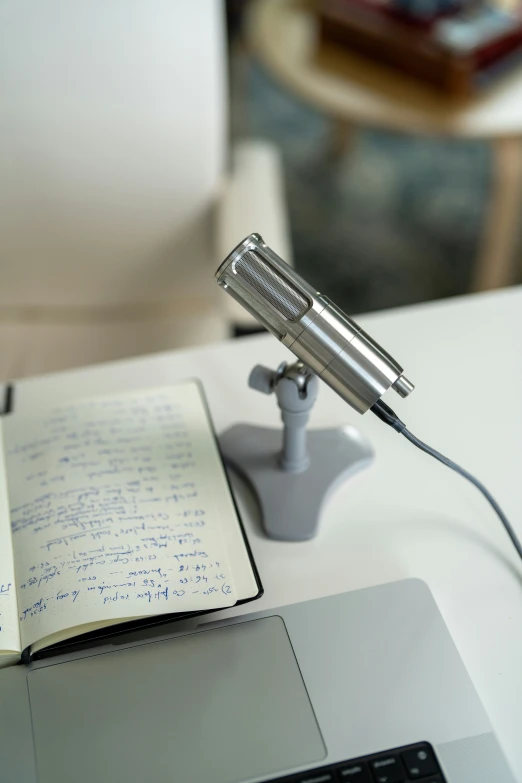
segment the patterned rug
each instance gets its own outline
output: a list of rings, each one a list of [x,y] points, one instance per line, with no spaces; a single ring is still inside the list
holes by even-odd
[[[296,267],[318,288],[350,313],[376,310],[464,293],[468,290],[472,266],[477,253],[490,185],[490,152],[488,144],[405,136],[377,131],[359,132],[349,152],[336,160],[330,153],[331,128],[328,118],[310,109],[274,82],[259,65],[251,62],[242,63],[241,78],[233,79],[232,100],[232,135],[269,138],[281,149],[284,161],[286,190]]]

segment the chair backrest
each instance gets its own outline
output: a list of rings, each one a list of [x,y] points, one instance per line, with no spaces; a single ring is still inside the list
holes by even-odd
[[[162,301],[198,285],[198,266],[208,251],[208,231],[204,220],[221,182],[226,150],[226,75],[222,0],[0,0],[0,306],[93,306]]]

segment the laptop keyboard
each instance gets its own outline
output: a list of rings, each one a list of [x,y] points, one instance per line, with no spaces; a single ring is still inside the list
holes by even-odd
[[[419,743],[409,746],[315,769],[275,779],[269,783],[410,783],[417,780],[423,783],[446,783],[432,747],[427,743]]]

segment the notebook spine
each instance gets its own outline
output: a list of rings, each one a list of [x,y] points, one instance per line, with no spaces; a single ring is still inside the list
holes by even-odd
[[[2,403],[0,407],[0,416],[5,415],[12,413],[14,405],[14,384],[9,383],[4,387],[4,391]]]

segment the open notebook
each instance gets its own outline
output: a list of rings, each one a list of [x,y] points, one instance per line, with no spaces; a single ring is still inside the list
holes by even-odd
[[[3,446],[0,450],[0,666],[31,657],[49,647],[88,634],[121,630],[121,624],[219,609],[260,597],[261,588],[233,501],[200,384],[194,380],[175,386],[76,401],[33,416],[10,415],[1,422]]]

